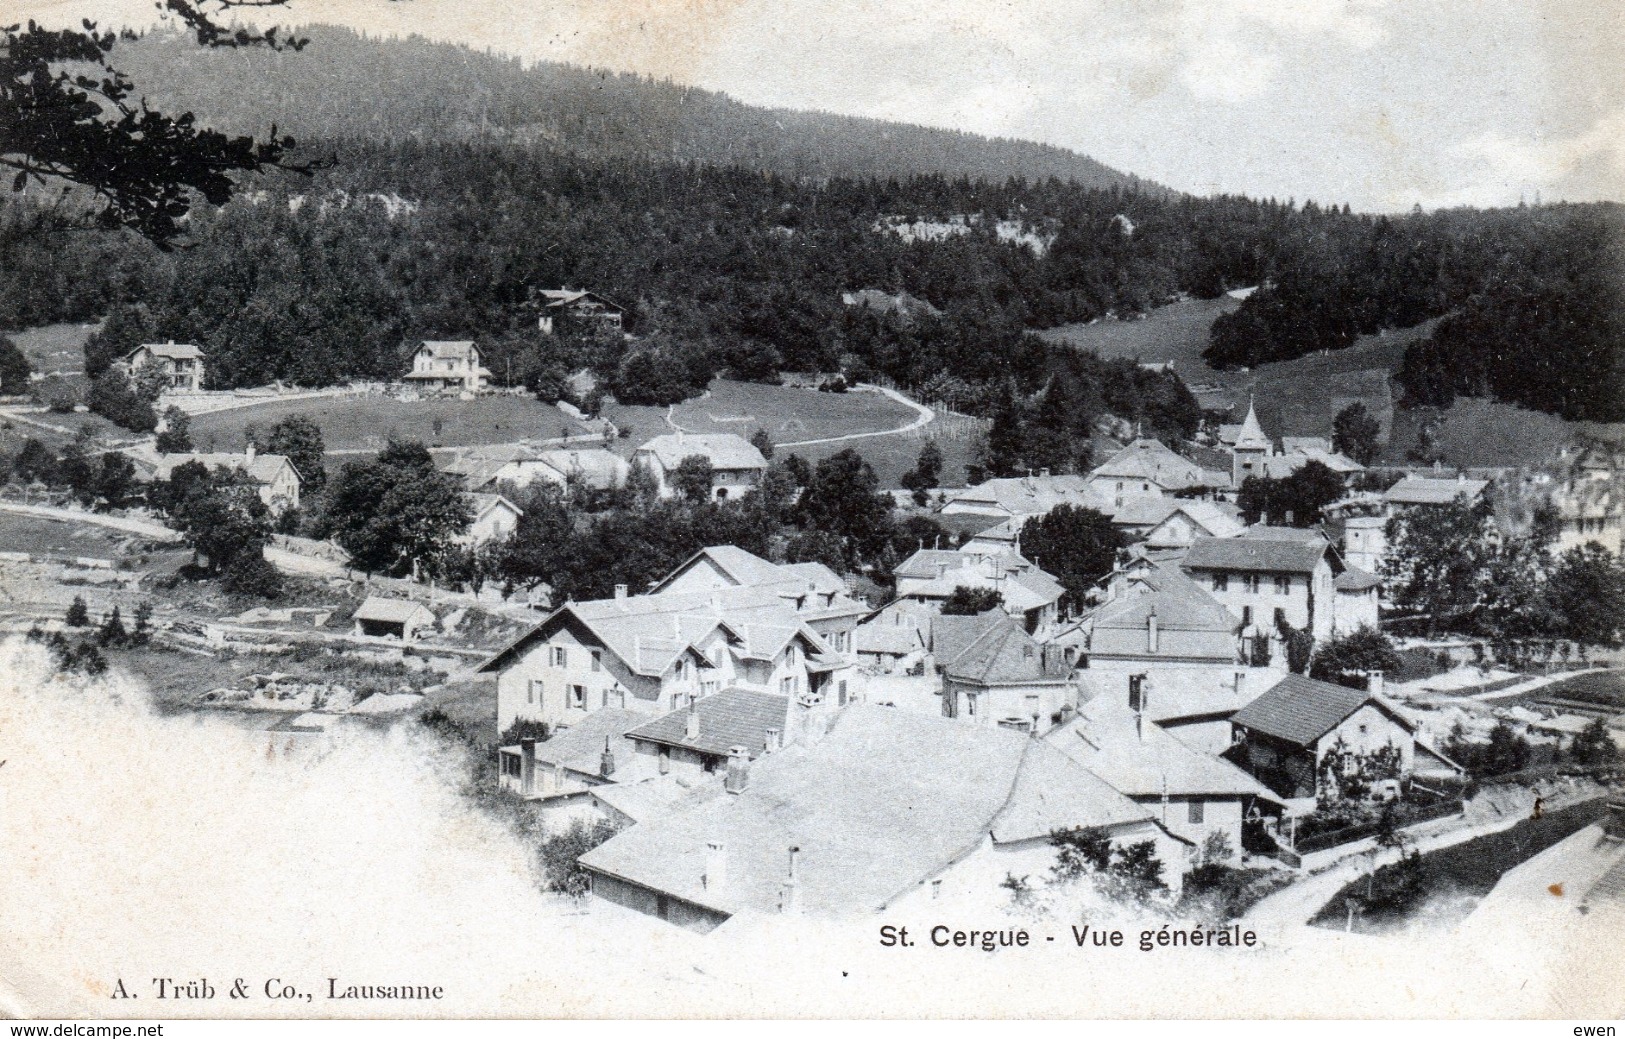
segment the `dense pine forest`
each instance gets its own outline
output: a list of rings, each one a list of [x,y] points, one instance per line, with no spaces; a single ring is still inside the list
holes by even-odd
[[[1183,196],[1124,177],[1062,150],[818,115],[799,123],[696,90],[583,70],[519,64],[424,41],[380,42],[322,29],[304,51],[210,51],[160,36],[119,44],[118,61],[154,98],[246,132],[275,112],[309,157],[332,161],[313,176],[259,175],[229,205],[194,209],[183,247],[167,253],[128,233],[65,229],[42,219],[43,200],[29,195],[0,211],[0,329],[108,317],[86,352],[91,375],[139,341],[168,337],[204,345],[216,387],[282,381],[307,385],[400,375],[413,338],[477,338],[498,378],[554,394],[565,370],[591,365],[625,398],[657,403],[693,395],[716,373],[769,381],[781,370],[833,371],[890,381],[983,415],[1031,409],[1030,419],[1079,433],[1104,410],[1187,436],[1198,415],[1179,379],[1041,342],[1031,330],[1261,285],[1236,313],[1216,323],[1208,358],[1217,367],[1249,366],[1350,345],[1357,335],[1448,314],[1434,338],[1412,348],[1399,380],[1414,404],[1485,393],[1572,418],[1625,420],[1625,345],[1619,325],[1621,208],[1605,204],[1373,216],[1307,203]],[[627,306],[632,342],[548,340],[535,333],[534,288],[589,287]],[[865,288],[908,294],[934,307],[886,312],[842,305],[842,293]],[[921,241],[888,228],[894,218],[931,222],[941,233]]]

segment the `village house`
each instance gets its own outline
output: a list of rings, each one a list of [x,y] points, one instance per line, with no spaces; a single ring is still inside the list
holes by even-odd
[[[1112,523],[1132,542],[1140,542],[1153,551],[1188,548],[1197,537],[1233,537],[1245,530],[1237,508],[1230,503],[1202,500],[1163,498],[1136,498],[1128,501],[1112,515]]]
[[[628,596],[622,588],[613,599],[566,604],[479,666],[478,672],[497,675],[498,729],[503,732],[518,718],[569,725],[593,711],[613,707],[660,715],[734,685],[817,701],[828,697],[842,703],[852,695],[850,662],[830,648],[771,588],[731,588],[705,592]]]
[[[633,909],[691,930],[709,932],[731,920],[771,915],[842,916],[971,902],[992,907],[1006,895],[998,885],[1008,874],[1044,874],[1056,858],[1048,836],[1057,829],[1100,826],[1116,846],[1150,841],[1168,879],[1177,885],[1188,846],[1157,826],[1146,806],[1137,805],[1042,741],[1018,733],[966,725],[883,707],[852,705],[837,713],[823,736],[749,761],[741,754],[730,761],[722,793],[637,824],[580,857],[595,898]]]
[[[846,581],[822,563],[775,564],[734,545],[703,547],[648,590],[653,594],[707,592],[738,587],[777,594],[783,606],[801,622],[814,630],[832,651],[853,660],[853,631],[870,610],[866,604],[853,597]]]
[[[999,522],[1014,520],[1016,530],[1025,519],[1046,515],[1063,504],[1109,512],[1110,508],[1106,500],[1090,489],[1088,477],[1072,475],[1051,475],[1046,468],[1037,475],[990,479],[971,487],[944,492],[944,503],[938,513],[944,517],[987,517],[989,527]]]
[[[629,469],[627,462],[602,448],[573,448],[538,450],[521,443],[455,448],[450,459],[440,466],[441,470],[460,478],[469,491],[489,493],[507,485],[519,491],[541,480],[567,490],[582,486],[595,490],[606,490],[624,485]]]
[[[1167,576],[1159,589],[1144,586],[1101,605],[1061,631],[1051,641],[1077,668],[1086,670],[1093,686],[1125,693],[1139,678],[1176,669],[1196,669],[1227,676],[1240,661],[1239,623],[1232,613],[1191,581]]]
[[[488,544],[502,541],[514,532],[523,513],[521,509],[501,494],[477,493],[467,493],[464,498],[469,502],[472,519],[468,530],[456,538],[458,543],[475,548]]]
[[[1380,574],[1387,546],[1386,533],[1387,518],[1383,515],[1356,514],[1348,515],[1341,521],[1342,533],[1342,557],[1349,566],[1370,574]]]
[[[1463,497],[1468,504],[1473,504],[1484,494],[1489,485],[1488,481],[1468,478],[1464,474],[1452,479],[1406,476],[1382,494],[1390,516],[1402,509],[1445,505]]]
[[[168,481],[177,467],[190,463],[198,463],[212,471],[222,468],[241,474],[255,488],[260,499],[274,515],[278,515],[300,505],[302,480],[290,459],[283,455],[259,453],[251,443],[243,453],[213,452],[191,452],[160,455],[128,452],[140,472],[147,474],[149,479]]]
[[[1076,690],[1071,680],[1072,668],[1061,647],[1039,644],[1013,619],[1000,618],[951,659],[942,660],[943,682],[941,709],[944,716],[975,724],[1041,732],[1061,722],[1064,709],[1076,706]]]
[[[689,702],[686,706],[628,730],[627,738],[634,746],[634,756],[627,778],[633,780],[669,775],[690,779],[721,774],[736,753],[748,761],[783,749],[787,745],[817,738],[819,727],[827,727],[830,718],[840,705],[832,701],[800,702],[790,696],[742,688],[730,688]]]
[[[879,673],[891,674],[918,663],[926,653],[925,636],[917,620],[899,613],[888,614],[886,622],[860,624],[854,631],[856,657],[860,663]]]
[[[1418,773],[1430,776],[1455,775],[1460,769],[1417,738],[1417,726],[1403,715],[1381,694],[1381,675],[1373,676],[1375,690],[1359,690],[1290,674],[1232,716],[1234,746],[1227,756],[1282,798],[1298,800],[1313,799],[1326,788],[1322,764],[1333,750],[1359,758],[1386,751],[1397,754],[1398,778],[1402,779]]]
[[[1222,834],[1233,853],[1242,850],[1242,827],[1247,818],[1281,814],[1280,800],[1253,777],[1231,763],[1185,744],[1149,718],[1146,703],[1118,692],[1096,697],[1081,708],[1078,717],[1047,734],[1045,741],[1151,812],[1158,823],[1172,834],[1200,848],[1212,834]]]
[[[196,393],[203,389],[205,373],[202,348],[192,344],[178,344],[171,340],[164,343],[142,344],[123,357],[121,363],[126,375],[134,380],[143,369],[152,368],[163,375],[165,390]]]
[[[1609,553],[1618,556],[1622,550],[1622,505],[1620,492],[1607,482],[1591,479],[1567,482],[1550,493],[1550,502],[1555,512],[1558,526],[1557,539],[1552,547],[1553,553],[1562,553],[1591,544],[1599,545]]]
[[[908,324],[922,317],[936,318],[941,316],[941,311],[929,302],[902,291],[893,295],[872,287],[858,290],[841,292],[842,305],[851,308],[864,308],[878,313],[895,315]]]
[[[678,493],[672,477],[685,458],[697,456],[706,460],[712,467],[711,496],[717,500],[737,498],[757,488],[769,465],[757,448],[744,439],[734,434],[691,434],[680,431],[653,438],[635,451],[632,463],[645,465],[654,478],[661,498],[671,498]]]
[[[1109,504],[1108,512],[1113,513],[1135,498],[1172,496],[1178,493],[1197,495],[1216,489],[1228,488],[1232,482],[1227,474],[1204,470],[1200,465],[1179,455],[1154,438],[1141,437],[1134,440],[1089,474],[1088,487],[1101,499]]]
[[[1239,619],[1250,656],[1274,652],[1264,647],[1270,639],[1279,640],[1279,624],[1307,630],[1318,641],[1365,626],[1375,626],[1376,586],[1371,575],[1357,573],[1347,581],[1348,599],[1341,598],[1335,582],[1349,570],[1319,531],[1294,528],[1256,526],[1233,538],[1197,538],[1181,564],[1195,582]],[[1349,612],[1342,617],[1337,614],[1340,605]]]
[[[623,331],[625,310],[621,306],[594,292],[564,288],[553,290],[538,290],[533,297],[533,303],[539,311],[538,328],[545,334],[621,335]]]
[[[968,548],[957,551],[921,549],[893,570],[896,598],[916,601],[937,610],[960,588],[993,590],[1000,594],[1004,611],[1019,620],[1029,633],[1047,632],[1058,622],[1060,606],[1065,590],[1056,579],[1025,558],[1000,552],[985,554]]]
[[[422,389],[437,391],[479,392],[488,386],[491,373],[483,365],[481,353],[473,341],[424,341],[413,354],[411,371],[403,377],[405,381]]]
[[[392,599],[370,595],[354,613],[354,635],[397,639],[405,643],[415,642],[425,631],[433,630],[437,621],[434,613],[421,604],[408,600]]]
[[[598,786],[625,781],[625,771],[634,759],[635,746],[624,734],[648,718],[640,712],[609,708],[591,713],[570,726],[557,728],[544,740],[525,738],[499,749],[499,784],[504,789],[528,799],[555,799],[579,797]]]

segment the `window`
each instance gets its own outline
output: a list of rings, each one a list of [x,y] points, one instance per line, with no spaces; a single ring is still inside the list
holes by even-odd
[[[1228,575],[1221,573],[1213,573],[1211,580],[1212,590],[1218,592],[1223,592],[1228,590]]]
[[[522,775],[522,762],[519,755],[503,753],[502,758],[503,774],[509,776],[517,778]]]
[[[1274,579],[1274,590],[1277,595],[1288,595],[1291,591],[1291,579],[1289,575],[1276,575]]]
[[[1278,607],[1273,610],[1274,623],[1278,629],[1286,625],[1286,614],[1284,609]]]
[[[590,670],[593,672],[598,672],[602,670],[602,655],[601,650],[593,649],[590,653],[591,659]]]
[[[658,767],[660,774],[664,775],[669,773],[671,765],[671,749],[666,746],[661,746],[659,750]]]
[[[701,682],[700,687],[701,696],[707,696],[713,694],[718,691],[718,682],[715,680],[706,680]]]
[[[797,647],[793,644],[788,647],[787,654],[787,661],[790,666],[796,666],[798,659]]]
[[[559,646],[551,647],[551,663],[554,668],[561,668],[567,666],[567,651],[565,647]]]
[[[1243,627],[1251,625],[1253,618],[1251,605],[1244,605],[1242,608],[1242,623]]]
[[[1361,723],[1358,727],[1359,734],[1363,736],[1368,735],[1369,727],[1368,723]]]
[[[847,681],[843,679],[838,682],[838,704],[844,706],[847,702]]]
[[[1193,799],[1188,804],[1188,822],[1191,824],[1203,824],[1205,816],[1205,803],[1200,800]]]
[[[571,685],[569,688],[569,707],[576,709],[585,709],[587,705],[585,687],[580,685]]]
[[[967,694],[966,703],[967,701],[967,716],[974,717],[976,713],[976,698],[975,694]]]
[[[1245,588],[1247,592],[1255,594],[1259,592],[1261,583],[1259,575],[1255,574],[1249,574],[1244,578],[1245,582]]]
[[[532,704],[540,704],[544,702],[543,698],[545,690],[543,681],[533,679],[528,682],[527,689],[527,703]]]
[[[780,688],[781,695],[790,697],[795,695],[796,687],[796,679],[792,676],[787,676],[781,679]]]

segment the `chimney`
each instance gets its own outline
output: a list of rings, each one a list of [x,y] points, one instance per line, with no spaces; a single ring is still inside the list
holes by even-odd
[[[1372,670],[1367,673],[1367,692],[1375,696],[1380,696],[1384,694],[1385,686],[1385,673],[1381,670]]]
[[[781,889],[780,912],[792,916],[800,913],[800,904],[798,868],[799,846],[790,846],[788,850],[788,874]]]
[[[702,882],[706,891],[715,891],[720,889],[726,884],[726,857],[724,842],[712,840],[707,842],[706,849],[705,870]]]
[[[781,729],[775,728],[768,728],[765,733],[764,752],[769,752],[783,748]]]
[[[600,761],[600,776],[608,780],[615,772],[615,760],[611,745],[610,737],[606,736],[603,750]]]
[[[697,739],[700,734],[700,720],[697,709],[697,701],[691,696],[689,702],[685,720],[685,738],[691,741]]]
[[[522,738],[520,742],[522,763],[521,772],[521,793],[530,794],[534,792],[535,780],[535,750],[536,738]]]
[[[1242,691],[1246,680],[1246,675],[1244,671],[1238,669],[1234,672],[1233,677],[1232,686],[1235,693],[1239,695]]]
[[[724,790],[731,794],[738,794],[743,792],[747,785],[749,760],[747,749],[741,745],[730,748],[728,765],[724,782]]]
[[[623,600],[627,598],[628,592],[628,585],[623,583],[614,585],[614,598],[618,600]]]
[[[1159,621],[1154,608],[1147,617],[1147,653],[1156,654],[1159,650]]]

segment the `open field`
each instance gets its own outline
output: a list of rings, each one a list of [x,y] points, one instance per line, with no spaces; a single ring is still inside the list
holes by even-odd
[[[707,396],[680,403],[672,411],[672,419],[686,431],[702,433],[734,433],[747,438],[758,429],[765,429],[775,444],[896,429],[914,421],[915,411],[883,395],[874,392],[822,393],[812,389],[720,380],[712,381]],[[628,438],[635,446],[671,430],[662,408],[606,404],[603,414],[620,426],[630,426],[634,434]]]
[[[198,415],[192,420],[191,435],[199,450],[238,451],[245,447],[244,428],[252,422],[263,428],[291,415],[304,414],[321,428],[328,451],[379,449],[391,438],[420,441],[431,447],[513,442],[525,438],[549,438],[586,433],[586,427],[554,407],[524,396],[487,396],[465,401],[452,397],[403,402],[377,395],[352,398],[323,398],[269,403]]]
[[[19,332],[5,333],[18,345],[37,373],[79,374],[84,370],[83,346],[86,339],[99,328],[99,324],[74,324],[70,323],[36,327]]]
[[[1209,343],[1209,330],[1215,318],[1239,308],[1240,302],[1226,295],[1213,300],[1187,300],[1157,308],[1141,318],[1130,320],[1105,319],[1090,323],[1060,326],[1037,333],[1044,339],[1093,351],[1105,358],[1129,358],[1148,363],[1175,362],[1175,368],[1187,382],[1207,381],[1218,375],[1201,360],[1201,353]]]
[[[32,555],[63,557],[80,557],[113,560],[123,555],[122,546],[131,540],[131,536],[105,527],[49,519],[9,512],[0,512],[0,548],[12,552],[23,552]]]
[[[943,457],[943,466],[940,481],[942,486],[954,487],[966,485],[964,467],[976,460],[989,423],[985,420],[955,415],[945,417],[939,414],[937,420],[922,428],[893,436],[870,437],[851,441],[785,448],[778,456],[794,453],[814,462],[850,448],[864,458],[874,470],[882,489],[899,489],[902,475],[912,469],[927,440],[934,440]]]
[[[1572,423],[1551,415],[1484,398],[1459,398],[1444,414],[1433,435],[1435,448],[1448,463],[1467,466],[1513,466],[1546,461],[1580,432],[1582,424]],[[1382,460],[1396,463],[1405,461],[1407,453],[1416,446],[1423,422],[1440,414],[1435,408],[1398,411],[1394,431]],[[1617,436],[1625,424],[1604,424],[1584,423],[1587,433]]]

